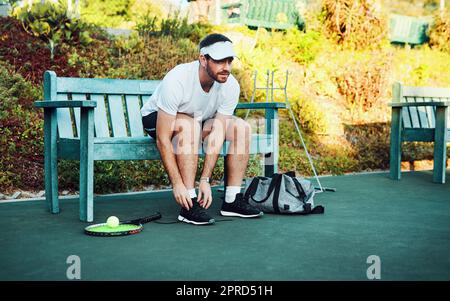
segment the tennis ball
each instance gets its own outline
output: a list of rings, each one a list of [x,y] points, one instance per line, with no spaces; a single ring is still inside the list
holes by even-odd
[[[112,216],[108,217],[107,221],[107,225],[112,228],[114,228],[118,226],[119,224],[119,219],[115,216]]]

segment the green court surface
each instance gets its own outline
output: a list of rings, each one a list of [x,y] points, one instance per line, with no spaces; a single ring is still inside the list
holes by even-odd
[[[182,223],[166,224],[148,223],[140,234],[121,237],[94,237],[83,234],[83,229],[89,224],[78,221],[78,200],[61,200],[61,214],[49,214],[45,201],[26,201],[0,204],[0,280],[67,280],[66,272],[74,261],[65,262],[71,254],[79,257],[81,280],[291,280],[367,280],[367,270],[374,263],[367,258],[373,254],[380,259],[380,280],[450,280],[450,174],[447,170],[447,184],[433,184],[431,171],[404,173],[401,181],[390,180],[387,173],[364,174],[321,178],[323,186],[336,188],[338,192],[327,192],[316,195],[316,204],[325,205],[325,215],[297,216],[266,215],[259,219],[226,218],[219,216],[220,194],[215,188],[213,205],[209,211],[217,219],[232,219],[209,226],[195,226]],[[115,197],[109,200],[98,198],[95,203],[95,223],[104,222],[109,215],[116,215],[122,220],[148,215],[158,211],[162,213],[162,222],[175,221],[179,210],[169,190],[157,193]]]

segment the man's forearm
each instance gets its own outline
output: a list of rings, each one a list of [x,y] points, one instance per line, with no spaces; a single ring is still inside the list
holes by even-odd
[[[201,177],[206,177],[211,178],[212,173],[216,164],[218,157],[218,153],[213,153],[215,154],[206,154],[205,157],[204,164],[202,172]]]
[[[170,181],[172,185],[183,183],[178,167],[176,163],[176,158],[174,152],[172,143],[165,141],[161,141],[157,139],[157,146],[160,153],[163,164],[168,174]]]

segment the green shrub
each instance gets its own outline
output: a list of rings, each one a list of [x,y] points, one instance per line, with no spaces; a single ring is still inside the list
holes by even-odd
[[[391,72],[391,78],[408,86],[450,87],[450,74],[448,66],[448,62],[450,61],[450,54],[439,50],[431,48],[427,45],[422,46],[417,48],[411,49],[410,48],[398,49],[392,54],[393,62],[393,68]]]
[[[131,21],[131,8],[134,1],[126,0],[86,0],[81,2],[82,3],[81,12],[81,19],[85,22],[93,24],[104,27],[125,27],[126,23]]]
[[[447,53],[450,54],[450,8],[447,8],[442,14],[438,13],[435,14],[434,19],[429,30],[429,45],[434,48]]]
[[[94,161],[94,192],[100,194],[132,191],[145,189],[145,187],[152,185],[157,188],[163,186],[170,186],[170,181],[161,160],[147,160],[145,161]],[[60,160],[58,165],[59,185],[59,190],[68,189],[75,191],[79,190],[79,161],[67,160]],[[259,156],[250,156],[249,164],[245,176],[250,177],[262,174],[262,170]],[[224,158],[220,156],[213,171],[212,178],[215,182],[223,179]],[[204,162],[204,158],[199,158],[198,168],[196,174],[198,180],[201,174]]]
[[[12,72],[8,66],[4,64],[0,64],[0,152],[2,155],[0,159],[0,191],[6,191],[19,188],[30,189],[38,189],[42,188],[43,180],[43,152],[42,113],[32,108],[32,101],[42,98],[41,91],[30,84],[21,76]]]
[[[78,43],[84,45],[88,45],[92,40],[88,29],[89,26],[77,19],[68,16],[67,6],[67,2],[63,0],[52,2],[47,1],[34,3],[31,7],[26,6],[20,7],[18,6],[14,7],[13,14],[22,24],[24,29],[29,33],[46,41],[50,50],[52,61],[55,54],[55,48],[63,42],[69,42],[73,44]]]
[[[292,109],[293,113],[302,129],[308,133],[320,133],[325,131],[328,126],[326,121],[324,112],[321,109],[313,100],[304,98],[300,98],[295,101],[291,101]]]
[[[348,124],[344,125],[346,138],[351,144],[355,151],[355,157],[358,162],[358,169],[364,171],[368,170],[385,169],[389,169],[389,149],[390,125],[386,123],[366,123],[362,124]]]
[[[150,37],[144,38],[134,35],[129,38],[118,39],[113,50],[113,56],[110,60],[111,64],[110,68],[107,72],[106,76],[116,78],[151,79],[162,79],[168,71],[178,64],[188,62],[197,59],[198,55],[197,45],[187,38],[176,40],[170,37]]]
[[[182,39],[186,38],[192,41],[193,43],[198,44],[202,38],[212,31],[212,26],[206,23],[196,23],[190,24],[187,17],[180,17],[179,13],[176,13],[165,18],[160,18],[148,12],[148,13],[142,16],[137,22],[135,28],[142,37],[156,37],[169,36],[175,39]]]
[[[142,189],[146,186],[153,185],[159,186],[162,185],[169,185],[169,179],[165,172],[161,161],[94,161],[94,193],[104,193],[125,192],[133,190]],[[79,190],[79,161],[67,160],[59,160],[58,168],[60,189]]]

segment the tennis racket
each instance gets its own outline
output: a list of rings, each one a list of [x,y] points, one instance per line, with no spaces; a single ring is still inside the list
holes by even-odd
[[[143,224],[156,220],[161,218],[161,214],[158,212],[154,214],[149,216],[136,219],[120,222],[117,227],[111,227],[106,224],[108,223],[103,223],[95,224],[88,226],[84,229],[85,234],[93,236],[123,236],[135,234],[140,233],[143,229]]]

